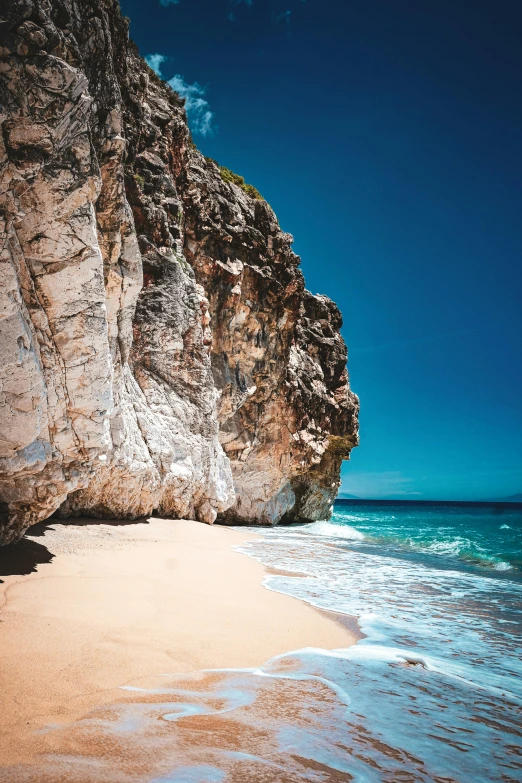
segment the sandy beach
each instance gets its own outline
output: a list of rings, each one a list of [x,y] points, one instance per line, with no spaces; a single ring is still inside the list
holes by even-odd
[[[80,519],[70,526],[52,520],[33,541],[53,555],[51,562],[40,563],[34,573],[1,577],[0,602],[2,736],[0,748],[0,770],[21,763],[38,764],[38,756],[54,748],[47,727],[65,727],[103,705],[112,705],[129,697],[122,685],[140,686],[158,675],[191,673],[210,668],[258,666],[279,653],[310,646],[330,649],[348,646],[356,641],[356,635],[334,619],[291,597],[271,592],[262,587],[264,568],[255,561],[233,550],[233,546],[254,537],[244,531],[192,522],[155,519],[120,525]]]

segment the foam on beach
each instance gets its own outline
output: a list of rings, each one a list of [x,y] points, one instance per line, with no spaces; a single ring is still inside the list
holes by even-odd
[[[365,536],[362,532],[348,525],[340,525],[325,521],[318,521],[307,526],[307,532],[321,536],[325,536],[363,541]]]

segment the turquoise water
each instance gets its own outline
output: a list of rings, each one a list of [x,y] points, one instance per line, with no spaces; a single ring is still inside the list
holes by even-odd
[[[70,753],[47,759],[38,772],[41,783],[72,780],[87,783],[330,783],[520,783],[522,779],[522,510],[512,507],[390,505],[352,505],[338,505],[331,521],[269,529],[253,529],[261,538],[238,548],[273,569],[263,582],[268,589],[286,593],[321,608],[356,618],[364,637],[354,646],[338,650],[308,649],[285,652],[256,669],[206,671],[190,679],[163,675],[155,688],[127,687],[131,703],[106,708],[79,722],[70,741]],[[77,751],[102,730],[108,751],[103,757],[79,755]],[[33,783],[16,770],[5,783]]]
[[[332,743],[336,764],[343,764],[347,780],[374,781],[454,781],[460,783],[518,782],[522,780],[522,573],[522,510],[516,507],[444,505],[337,505],[331,521],[264,531],[262,541],[243,546],[241,550],[273,568],[307,575],[300,578],[274,574],[266,578],[267,588],[294,595],[316,606],[356,617],[366,638],[345,651],[306,651],[298,654],[302,675],[320,673],[344,694],[347,707],[342,723],[325,721],[325,733],[343,738]]]
[[[363,541],[370,546],[378,545],[381,552],[388,551],[402,557],[415,553],[436,558],[429,561],[440,567],[452,564],[457,560],[457,568],[465,564],[501,571],[522,572],[522,507],[505,504],[487,505],[435,504],[431,506],[407,503],[396,505],[338,503],[331,521],[308,526],[306,532]]]

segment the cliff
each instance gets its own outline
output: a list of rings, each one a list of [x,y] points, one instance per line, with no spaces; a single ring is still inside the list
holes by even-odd
[[[149,69],[128,37],[127,23],[114,0],[0,0],[0,233],[0,539],[4,544],[17,539],[32,524],[53,514],[135,518],[153,513],[213,522],[274,524],[281,520],[326,518],[338,490],[341,463],[357,443],[358,401],[349,388],[340,312],[331,300],[306,291],[290,236],[282,231],[270,206],[255,193],[235,184],[215,162],[201,156],[191,140],[183,101]]]

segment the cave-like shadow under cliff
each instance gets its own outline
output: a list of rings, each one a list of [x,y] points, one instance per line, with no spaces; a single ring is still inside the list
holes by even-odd
[[[18,575],[27,575],[36,571],[38,565],[50,563],[55,556],[46,546],[32,540],[32,538],[44,536],[46,532],[59,526],[77,526],[98,525],[121,526],[146,523],[148,518],[132,520],[98,519],[86,517],[63,519],[54,516],[30,527],[23,538],[17,542],[0,548],[0,584],[4,581],[2,577]]]

